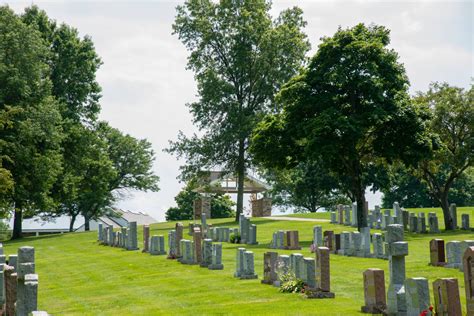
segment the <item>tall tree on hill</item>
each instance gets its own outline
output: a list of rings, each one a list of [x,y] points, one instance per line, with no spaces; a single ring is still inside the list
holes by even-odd
[[[25,25],[13,11],[7,7],[0,7],[0,111],[4,111],[9,108],[17,112],[11,119],[11,128],[0,130],[0,138],[2,142],[2,154],[9,157],[1,162],[4,169],[8,170],[13,181],[13,188],[4,198],[4,206],[6,210],[14,209],[14,216],[13,239],[21,237],[22,225],[23,216],[32,216],[40,209],[49,209],[55,206],[50,196],[50,191],[58,175],[61,171],[61,162],[60,143],[62,139],[61,118],[58,104],[51,95],[51,83],[49,79],[50,70],[46,61],[49,56],[48,48],[37,31],[31,27]]]
[[[186,158],[187,163],[182,169],[182,179],[188,179],[203,169],[221,168],[236,174],[238,190],[236,220],[243,209],[243,187],[246,170],[252,165],[248,152],[252,130],[265,114],[275,110],[274,96],[282,84],[291,78],[304,63],[306,54],[310,46],[302,30],[306,24],[302,16],[302,10],[296,7],[284,11],[273,21],[270,15],[271,2],[263,0],[244,0],[240,1],[222,0],[218,2],[207,0],[187,0],[184,5],[178,6],[173,30],[191,53],[188,59],[188,69],[194,71],[198,87],[199,100],[188,105],[193,116],[193,122],[203,134],[188,138],[181,131],[176,142],[171,142],[170,147],[167,151]]]
[[[304,72],[290,81],[280,92],[279,99],[283,105],[283,112],[269,115],[258,126],[252,139],[253,145],[253,152],[257,160],[269,167],[287,168],[320,156],[337,177],[347,179],[348,186],[357,203],[359,228],[367,226],[367,215],[364,211],[366,189],[374,166],[400,159],[404,162],[414,164],[421,156],[429,151],[430,143],[425,131],[425,124],[426,115],[418,108],[411,104],[408,94],[408,80],[403,65],[399,63],[397,52],[387,48],[390,42],[389,30],[381,26],[367,26],[361,24],[349,29],[340,29],[331,37],[323,38],[317,52]]]
[[[453,219],[449,211],[449,193],[456,180],[462,176],[468,168],[474,165],[474,87],[472,84],[469,90],[451,86],[445,83],[433,83],[427,93],[420,93],[414,98],[414,102],[429,109],[432,115],[429,128],[437,137],[438,141],[430,157],[422,160],[415,171],[415,175],[427,183],[430,193],[443,209],[446,230],[455,229]]]

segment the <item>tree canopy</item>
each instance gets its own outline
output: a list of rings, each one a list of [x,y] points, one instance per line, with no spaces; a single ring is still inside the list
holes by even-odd
[[[182,167],[183,178],[187,180],[200,171],[217,168],[234,173],[238,178],[237,217],[243,211],[243,185],[246,170],[252,166],[251,158],[248,154],[251,132],[264,115],[275,110],[274,96],[283,83],[295,75],[305,60],[305,55],[310,46],[302,30],[307,23],[303,20],[301,9],[296,7],[285,10],[274,20],[270,15],[271,3],[265,0],[221,1],[217,2],[209,0],[189,0],[177,7],[177,15],[172,29],[190,52],[188,60],[188,68],[194,72],[198,90],[198,100],[188,105],[193,116],[193,122],[201,132],[190,137],[180,133],[176,142],[171,142],[168,151],[186,159],[186,165]]]
[[[409,164],[413,164],[429,151],[430,140],[426,133],[426,112],[411,103],[407,91],[409,83],[403,65],[398,62],[398,53],[387,47],[390,43],[389,30],[382,26],[357,24],[354,28],[344,29],[340,28],[333,36],[323,38],[316,53],[305,70],[283,87],[279,94],[279,101],[284,108],[281,112],[269,115],[256,127],[252,140],[252,151],[256,159],[266,167],[290,168],[320,156],[338,178],[346,178],[347,186],[357,202],[359,227],[367,227],[367,215],[364,210],[366,189],[371,169],[376,165],[401,160]]]
[[[421,161],[413,171],[416,176],[427,184],[430,194],[439,204],[443,210],[446,229],[455,229],[453,219],[449,211],[449,194],[456,180],[462,176],[468,168],[473,167],[474,139],[474,85],[467,90],[451,86],[446,83],[433,83],[427,93],[418,93],[414,99],[415,103],[428,109],[432,116],[429,127],[430,131],[436,136],[436,142],[431,155]]]

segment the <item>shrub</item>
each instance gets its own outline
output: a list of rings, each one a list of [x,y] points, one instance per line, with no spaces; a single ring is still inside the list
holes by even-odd
[[[280,281],[280,286],[279,291],[283,293],[298,293],[302,292],[305,287],[305,283],[301,279],[297,278],[296,277],[293,271],[284,269],[281,264],[277,264],[277,274]]]
[[[233,243],[237,244],[240,243],[241,239],[241,238],[240,234],[236,233],[238,234],[231,234],[230,237],[230,242]]]

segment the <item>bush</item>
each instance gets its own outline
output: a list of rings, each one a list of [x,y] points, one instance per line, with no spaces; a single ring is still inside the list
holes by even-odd
[[[231,234],[230,237],[230,242],[235,244],[239,244],[241,240],[241,238],[240,234]]]
[[[280,281],[281,281],[279,291],[283,293],[300,293],[304,290],[305,286],[305,284],[302,279],[296,278],[296,277],[293,271],[286,271],[279,266],[277,268],[277,274]]]
[[[0,241],[9,239],[10,238],[10,234],[8,230],[8,224],[7,224],[1,220],[0,221]]]

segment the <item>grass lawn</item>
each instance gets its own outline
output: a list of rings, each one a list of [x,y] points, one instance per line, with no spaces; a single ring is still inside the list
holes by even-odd
[[[39,277],[39,308],[52,314],[85,315],[157,315],[161,314],[198,315],[206,314],[297,315],[357,315],[364,302],[362,272],[368,268],[380,268],[386,270],[385,278],[388,286],[388,261],[331,255],[331,289],[336,295],[336,299],[312,300],[305,299],[297,294],[281,294],[276,287],[260,284],[260,280],[238,280],[233,277],[236,249],[242,245],[223,243],[223,256],[224,270],[209,270],[196,266],[183,265],[173,260],[168,260],[163,256],[153,256],[136,251],[126,251],[121,249],[97,245],[97,232],[78,233],[26,238],[19,241],[4,242],[5,254],[15,254],[18,247],[25,245],[35,246],[36,252],[36,266]],[[457,231],[453,233],[444,233],[429,235],[406,234],[410,253],[406,259],[406,277],[427,277],[430,283],[440,277],[454,277],[458,279],[462,306],[465,314],[465,296],[463,274],[457,270],[429,266],[429,240],[435,237],[443,238],[447,241],[474,239],[474,232]],[[274,231],[281,229],[299,229],[302,251],[277,251],[283,253],[301,252],[306,256],[313,256],[309,251],[313,222],[275,221],[264,219],[251,219],[258,227],[258,239],[261,244],[245,247],[255,252],[255,269],[261,279],[263,275],[263,255]],[[152,234],[163,234],[166,238],[168,230],[174,227],[174,223],[161,223],[152,226]],[[323,230],[349,231],[353,228],[322,222]],[[237,227],[232,219],[209,220],[215,225]],[[139,230],[140,247],[142,234]]]

